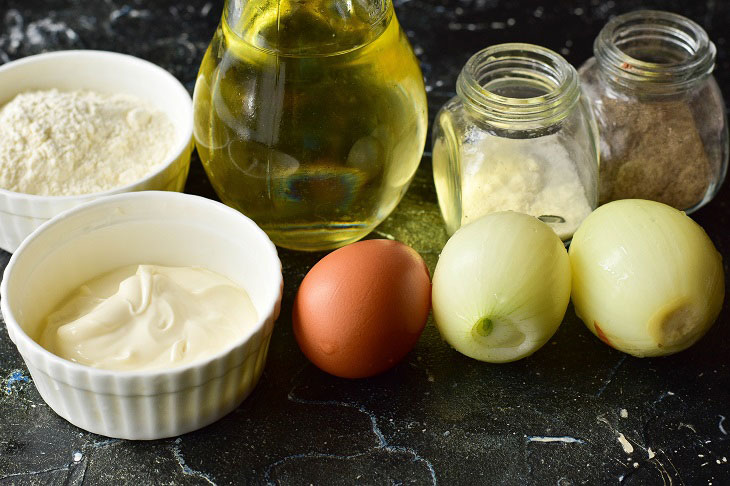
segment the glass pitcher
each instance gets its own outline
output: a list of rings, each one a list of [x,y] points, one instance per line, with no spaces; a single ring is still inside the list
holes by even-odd
[[[202,62],[194,91],[196,147],[209,178],[221,200],[256,221],[277,245],[292,249],[313,251],[339,247],[362,238],[389,215],[403,196],[418,166],[425,144],[427,120],[425,91],[421,71],[409,43],[395,17],[391,0],[227,0],[220,24]]]

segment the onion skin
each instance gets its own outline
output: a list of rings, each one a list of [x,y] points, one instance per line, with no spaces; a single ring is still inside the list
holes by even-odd
[[[432,307],[434,319],[443,339],[462,354],[478,360],[496,363],[515,361],[530,355],[546,343],[560,326],[569,302],[571,283],[570,262],[563,243],[550,227],[534,217],[514,212],[499,212],[486,215],[456,231],[444,247],[435,270],[432,287]]]
[[[725,294],[722,258],[703,229],[684,213],[662,203],[643,200],[618,200],[600,207],[586,218],[574,235],[569,253],[573,275],[572,299],[576,313],[590,330],[605,343],[619,350],[638,357],[661,356],[683,351],[701,338],[713,324],[721,310]]]

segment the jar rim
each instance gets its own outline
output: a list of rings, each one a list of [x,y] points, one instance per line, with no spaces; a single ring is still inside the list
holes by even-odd
[[[469,110],[475,113],[486,122],[498,128],[507,129],[517,127],[524,129],[537,129],[553,126],[567,116],[580,97],[579,78],[575,69],[561,56],[548,48],[524,43],[506,43],[488,47],[474,54],[466,63],[459,75],[456,88],[457,94]]]
[[[710,40],[706,32],[700,25],[686,17],[670,12],[654,10],[637,10],[613,18],[603,27],[594,43],[594,53],[600,70],[613,82],[627,88],[644,88],[656,91],[679,91],[687,89],[711,74],[714,69],[716,53],[716,47]],[[645,51],[654,49],[651,54],[657,58],[644,58],[647,54],[638,55],[632,51],[633,46]],[[657,59],[663,56],[667,59]]]

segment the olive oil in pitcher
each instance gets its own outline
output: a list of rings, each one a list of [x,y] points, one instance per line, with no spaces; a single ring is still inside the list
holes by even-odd
[[[222,201],[246,214],[260,225],[277,245],[300,250],[320,250],[338,247],[364,237],[393,210],[407,189],[420,160],[426,137],[426,99],[421,72],[410,46],[397,21],[390,1],[361,3],[313,0],[287,2],[283,0],[266,3],[228,1],[220,26],[204,58],[195,89],[195,137],[198,151],[210,180]]]

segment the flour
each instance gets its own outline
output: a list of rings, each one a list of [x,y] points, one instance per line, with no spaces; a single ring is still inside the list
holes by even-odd
[[[174,128],[167,116],[139,98],[124,94],[106,95],[89,91],[60,92],[56,90],[21,93],[0,109],[0,187],[12,191],[30,194],[59,196],[85,194],[105,191],[137,181],[154,171],[166,158],[174,140]]]
[[[586,193],[571,156],[555,134],[532,139],[507,139],[480,132],[462,146],[462,226],[490,212],[509,210],[537,216],[551,216],[562,218],[563,222],[550,222],[553,218],[543,218],[563,240],[569,239],[582,221],[592,210]]]

